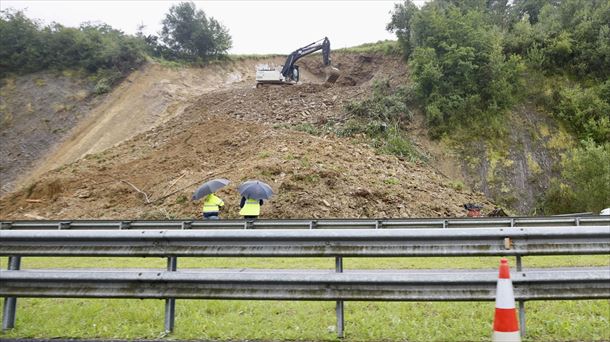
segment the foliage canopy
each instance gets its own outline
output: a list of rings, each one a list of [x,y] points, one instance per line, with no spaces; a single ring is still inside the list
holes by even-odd
[[[516,103],[533,102],[568,125],[578,138],[587,142],[580,147],[570,151],[562,163],[561,179],[554,180],[544,202],[550,212],[562,212],[578,210],[595,210],[610,205],[608,194],[608,180],[610,129],[610,0],[431,0],[420,8],[410,0],[396,5],[387,29],[396,33],[401,48],[410,66],[422,107],[433,135],[450,134],[457,124],[466,128],[487,127],[478,122],[498,122],[497,118],[507,115]],[[489,133],[475,132],[482,136]]]
[[[518,76],[523,68],[521,56],[513,55],[504,55],[502,44],[503,35],[501,29],[492,23],[483,1],[431,1],[420,9],[408,0],[403,5],[397,5],[388,28],[396,32],[412,70],[413,78],[417,84],[423,107],[433,133],[440,134],[448,131],[450,127],[462,121],[468,121],[473,117],[497,116],[514,103],[513,94],[520,83]]]
[[[143,45],[136,37],[130,36],[105,24],[82,23],[78,28],[65,27],[56,23],[46,26],[28,18],[20,11],[3,10],[0,15],[0,78],[11,72],[33,72],[50,68],[54,69],[81,68],[92,73],[104,70],[120,75],[128,73],[145,61]]]
[[[232,45],[232,40],[226,28],[219,22],[211,17],[208,18],[202,10],[197,10],[194,2],[185,2],[172,6],[166,15],[162,23],[161,39],[167,47],[174,57],[192,60],[200,59],[204,60],[226,54]]]

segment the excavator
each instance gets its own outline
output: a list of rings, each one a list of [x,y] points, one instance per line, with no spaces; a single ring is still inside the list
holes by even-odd
[[[281,69],[277,68],[271,68],[265,67],[257,70],[256,75],[256,87],[258,88],[262,86],[271,84],[282,85],[295,85],[299,80],[299,66],[295,65],[296,61],[303,57],[322,49],[323,62],[325,66],[326,82],[330,84],[335,83],[340,75],[339,69],[331,66],[330,51],[330,40],[326,37],[294,51],[288,57]]]

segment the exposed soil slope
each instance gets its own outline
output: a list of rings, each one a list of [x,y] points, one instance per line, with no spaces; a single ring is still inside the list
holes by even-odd
[[[24,76],[2,79],[0,90],[0,178],[2,182],[0,190],[0,195],[9,192],[14,186],[19,177],[32,171],[38,161],[45,159],[55,145],[70,135],[70,129],[88,115],[91,110],[105,98],[101,96],[91,96],[94,88],[94,83],[79,75],[67,72],[61,74],[49,72],[40,72]]]
[[[456,190],[449,185],[449,180],[425,164],[409,163],[392,156],[379,155],[369,147],[347,138],[318,137],[290,130],[292,123],[338,121],[344,119],[343,105],[348,101],[366,96],[375,77],[384,77],[398,80],[407,76],[407,70],[399,58],[375,55],[335,54],[333,63],[340,68],[343,75],[333,87],[322,85],[323,75],[320,61],[315,58],[304,59],[301,63],[303,82],[298,86],[255,89],[253,79],[256,63],[281,63],[281,59],[243,61],[195,70],[190,69],[170,70],[152,65],[132,76],[96,110],[102,112],[76,128],[73,143],[59,147],[56,161],[46,167],[69,163],[59,169],[36,176],[28,186],[0,199],[0,210],[3,218],[147,218],[198,217],[199,205],[189,200],[193,190],[204,180],[221,176],[231,179],[234,183],[219,192],[227,204],[223,217],[237,218],[239,196],[234,188],[243,180],[260,179],[269,183],[277,194],[263,207],[262,218],[462,216],[462,203],[479,202],[491,209],[492,205],[484,196],[465,190]],[[155,102],[168,97],[174,101]],[[70,163],[85,154],[84,158]]]

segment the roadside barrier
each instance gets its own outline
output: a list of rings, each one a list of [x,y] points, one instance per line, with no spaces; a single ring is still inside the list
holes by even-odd
[[[327,220],[321,221],[287,220],[211,222],[205,221],[27,221],[2,222],[0,233],[0,256],[9,256],[9,270],[0,271],[0,296],[6,297],[3,316],[3,329],[13,328],[15,320],[15,297],[129,298],[160,298],[166,300],[165,330],[173,331],[175,299],[213,299],[324,300],[336,301],[337,333],[343,337],[344,315],[344,301],[494,301],[498,273],[487,270],[405,270],[395,271],[343,269],[343,257],[391,257],[516,256],[517,266],[514,280],[515,298],[518,302],[521,333],[525,334],[525,300],[580,299],[610,299],[610,270],[603,268],[524,269],[520,257],[536,255],[567,255],[610,254],[610,217],[564,218],[554,218],[490,220],[486,219],[442,220],[444,226],[439,226],[439,220]],[[335,257],[335,270],[178,270],[178,257],[250,257],[255,256],[278,257]],[[167,270],[96,269],[92,270],[19,270],[22,256],[96,256],[127,257],[152,256],[168,258]],[[534,222],[532,227],[524,226],[525,222]]]

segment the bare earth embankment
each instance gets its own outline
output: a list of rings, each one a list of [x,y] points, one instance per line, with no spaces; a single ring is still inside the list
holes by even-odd
[[[304,60],[302,84],[296,86],[255,89],[253,77],[256,63],[281,63],[281,59],[237,61],[201,69],[169,69],[156,65],[148,65],[133,74],[72,130],[70,137],[56,147],[38,168],[22,180],[23,188],[0,199],[0,208],[3,218],[120,218],[124,219],[186,217],[198,217],[199,205],[189,202],[190,195],[199,183],[214,177],[225,177],[237,184],[246,179],[258,179],[268,182],[277,194],[263,209],[262,218],[342,217],[442,217],[463,215],[462,203],[479,202],[491,209],[492,205],[483,195],[450,187],[450,180],[425,163],[408,162],[393,156],[380,154],[367,145],[348,138],[311,135],[291,129],[294,125],[305,123],[343,122],[346,115],[343,108],[346,103],[368,96],[373,79],[388,78],[394,82],[407,77],[407,70],[399,58],[380,55],[337,54],[334,62],[342,71],[342,76],[333,87],[324,86],[321,62],[311,59]],[[219,193],[228,202],[223,217],[237,218],[238,195],[231,185]]]

